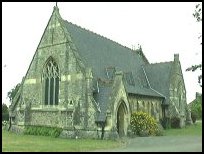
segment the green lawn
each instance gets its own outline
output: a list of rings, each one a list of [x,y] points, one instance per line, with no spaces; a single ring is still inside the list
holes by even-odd
[[[89,151],[99,149],[114,148],[122,145],[122,142],[118,141],[109,140],[89,139],[69,139],[55,138],[44,136],[23,135],[19,135],[3,130],[2,133],[2,150],[3,152],[8,151],[19,151],[38,152],[56,152],[60,151],[65,152],[76,151],[80,152],[81,151]]]
[[[8,151],[16,151],[41,152],[41,151],[48,152],[56,152],[60,151],[64,152],[75,151],[79,152],[82,151],[93,151],[97,149],[109,149],[123,146],[124,143],[120,140],[115,141],[111,140],[87,139],[69,139],[55,138],[44,136],[21,135],[14,134],[14,133],[3,130],[2,133],[2,150],[3,152]],[[186,136],[202,136],[202,123],[197,122],[197,123],[190,126],[180,129],[169,129],[164,131],[164,135],[167,136],[177,136],[181,135]]]
[[[196,122],[195,124],[188,126],[185,127],[181,129],[168,129],[164,131],[164,135],[171,136],[179,136],[183,135],[188,136],[202,136],[202,123],[200,122]]]

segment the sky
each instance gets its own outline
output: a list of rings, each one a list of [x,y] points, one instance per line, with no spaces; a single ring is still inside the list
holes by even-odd
[[[141,45],[144,53],[150,63],[155,63],[173,61],[174,57],[174,54],[179,53],[179,56],[185,83],[187,100],[188,103],[195,99],[195,92],[202,92],[202,88],[198,85],[198,76],[202,71],[190,72],[186,72],[185,69],[192,65],[202,63],[202,51],[201,40],[198,39],[199,34],[202,33],[202,24],[197,22],[193,15],[194,10],[197,3],[193,2],[109,2],[58,2],[57,4],[62,18],[68,21],[101,35],[130,48],[137,48],[139,43]],[[42,36],[45,28],[52,13],[55,2],[15,2],[3,2],[2,5],[2,103],[10,104],[7,94],[17,83],[21,82],[22,78],[26,73]]]

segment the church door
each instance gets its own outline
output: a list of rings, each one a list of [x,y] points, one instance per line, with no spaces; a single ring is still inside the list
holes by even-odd
[[[121,103],[118,109],[117,114],[117,130],[120,137],[124,136],[125,134],[125,107],[124,109],[125,104],[123,103]]]

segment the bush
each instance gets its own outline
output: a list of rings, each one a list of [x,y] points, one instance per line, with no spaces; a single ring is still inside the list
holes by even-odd
[[[181,128],[180,125],[180,118],[178,117],[172,117],[171,120],[171,128]]]
[[[62,128],[51,127],[37,126],[26,126],[25,129],[24,134],[31,135],[38,135],[45,136],[58,137],[62,131]]]
[[[132,132],[136,135],[143,136],[156,135],[158,131],[158,127],[159,128],[157,123],[155,119],[146,113],[144,112],[139,111],[141,112],[136,112],[131,115],[131,119],[130,123]]]
[[[195,123],[197,119],[197,113],[193,111],[191,111],[191,114],[192,122]]]
[[[163,136],[164,134],[164,129],[160,123],[157,123],[158,127],[158,129],[156,131],[156,136]]]
[[[2,121],[9,121],[9,113],[2,113]]]
[[[9,119],[9,113],[7,105],[3,103],[2,106],[2,121],[8,121]]]
[[[198,99],[192,103],[191,107],[191,111],[195,113],[192,114],[196,114],[196,119],[202,119],[202,101]]]

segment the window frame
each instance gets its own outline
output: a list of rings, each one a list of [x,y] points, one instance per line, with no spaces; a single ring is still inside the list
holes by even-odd
[[[59,89],[60,73],[58,65],[55,60],[51,57],[46,61],[46,62],[43,68],[42,78],[44,87],[43,88],[43,92],[44,94],[43,99],[44,105],[49,106],[58,105],[59,103]]]

